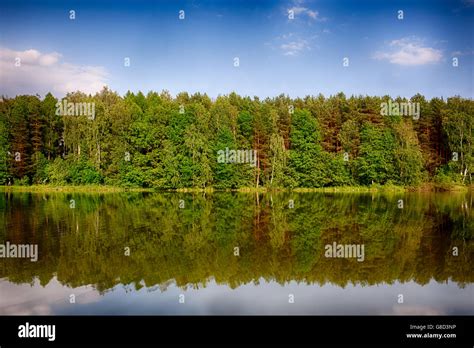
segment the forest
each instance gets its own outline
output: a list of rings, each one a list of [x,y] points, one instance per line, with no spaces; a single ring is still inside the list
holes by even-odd
[[[106,185],[126,187],[164,189],[224,189],[257,188],[281,189],[384,185],[415,187],[428,183],[443,185],[471,185],[474,171],[474,100],[458,97],[427,99],[419,93],[410,99],[372,96],[346,96],[342,93],[328,97],[322,95],[293,98],[283,95],[272,98],[245,97],[232,93],[211,98],[205,94],[178,93],[174,98],[169,92],[127,93],[123,96],[106,88],[94,95],[73,92],[58,100],[49,92],[45,97],[25,95],[12,98],[2,97],[0,104],[0,185]],[[399,102],[418,105],[418,118],[382,112],[382,105]],[[255,152],[255,165],[236,161],[218,161],[218,153],[229,150]],[[71,104],[92,106],[95,115],[58,112],[58,106]]]

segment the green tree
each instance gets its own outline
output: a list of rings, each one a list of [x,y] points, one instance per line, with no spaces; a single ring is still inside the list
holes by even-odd
[[[361,144],[359,153],[357,170],[359,179],[362,184],[367,185],[375,183],[380,184],[384,184],[395,178],[394,173],[394,164],[395,160],[394,156],[395,140],[391,130],[382,128],[365,122],[362,128],[360,136],[361,140]]]
[[[322,154],[322,148],[319,142],[319,129],[317,121],[309,111],[297,109],[293,115],[291,124],[290,143],[289,165],[290,185],[302,187],[321,187],[328,183],[327,176],[325,170],[326,161]]]

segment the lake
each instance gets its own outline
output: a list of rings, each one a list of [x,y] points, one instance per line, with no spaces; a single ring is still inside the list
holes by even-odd
[[[40,193],[0,192],[0,245],[38,245],[38,258],[36,263],[29,258],[0,258],[0,314],[143,314],[147,315],[172,314],[284,314],[339,315],[406,314],[451,315],[474,314],[474,222],[473,193],[297,193],[287,192],[265,193],[143,193],[131,192],[96,194],[72,193]]]

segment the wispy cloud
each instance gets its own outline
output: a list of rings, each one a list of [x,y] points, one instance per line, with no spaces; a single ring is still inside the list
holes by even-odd
[[[474,50],[467,50],[463,51],[457,50],[459,51],[455,51],[450,54],[453,56],[463,56],[474,55]]]
[[[379,51],[374,54],[372,58],[379,60],[386,60],[393,64],[408,66],[415,66],[435,63],[440,62],[443,56],[441,50],[425,46],[421,40],[415,37],[405,38],[391,41],[386,48],[385,52]]]
[[[304,51],[306,50],[310,50],[311,48],[307,40],[301,39],[296,39],[296,40],[285,43],[280,45],[281,50],[282,50],[284,55],[290,56],[294,56],[298,55]]]
[[[11,96],[19,94],[37,93],[45,95],[48,91],[62,96],[68,92],[79,90],[86,93],[93,93],[99,91],[105,84],[108,75],[106,71],[103,67],[77,65],[62,61],[62,55],[56,52],[48,53],[43,53],[35,49],[30,49],[22,51],[17,51],[7,48],[0,48],[0,94]]]
[[[312,42],[316,39],[316,35],[307,38],[303,38],[300,36],[293,33],[289,33],[277,37],[272,40],[273,41],[265,44],[265,45],[275,50],[280,51],[283,55],[288,56],[298,56],[302,54],[306,51],[310,51],[312,48]]]
[[[287,13],[293,13],[296,19],[298,16],[303,17],[303,16],[315,21],[324,21],[327,19],[325,18],[320,16],[319,12],[315,10],[308,7],[304,6],[304,1],[300,0],[295,0],[297,1],[293,1],[293,2],[287,10]]]
[[[297,16],[301,14],[307,15],[309,17],[313,19],[317,19],[319,13],[318,11],[314,11],[310,9],[303,7],[293,7],[289,9],[288,8],[288,12],[292,11],[295,16]]]

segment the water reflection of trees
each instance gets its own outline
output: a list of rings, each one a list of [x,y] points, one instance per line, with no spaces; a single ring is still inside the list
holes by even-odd
[[[131,193],[98,195],[72,194],[9,194],[0,195],[0,241],[39,243],[40,259],[35,263],[25,260],[0,260],[0,275],[14,282],[29,283],[37,276],[45,286],[55,274],[59,281],[73,287],[92,283],[101,291],[120,283],[164,287],[173,279],[180,286],[204,287],[210,279],[234,287],[263,278],[283,283],[294,280],[299,282],[322,284],[329,282],[342,286],[352,283],[371,284],[413,281],[424,285],[432,279],[439,282],[456,281],[460,287],[474,280],[472,267],[474,223],[471,194],[419,194],[365,195],[300,193],[244,194],[239,193],[189,194],[166,193],[154,194]],[[354,259],[330,259],[324,257],[324,245],[334,242],[365,245],[365,262],[358,262]],[[69,209],[70,198],[76,200],[76,209]],[[459,247],[459,257],[452,256],[453,246]],[[240,257],[234,257],[234,247],[240,247]],[[397,200],[403,198],[404,208],[398,209]],[[124,256],[124,247],[130,247],[131,256]],[[289,199],[296,201],[293,210],[288,207]],[[185,200],[185,209],[179,209],[180,199]]]

